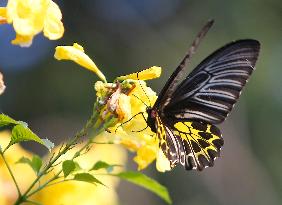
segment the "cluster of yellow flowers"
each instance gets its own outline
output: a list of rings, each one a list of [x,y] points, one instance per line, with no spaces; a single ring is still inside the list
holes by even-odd
[[[117,119],[117,123],[101,134],[94,140],[108,141],[112,141],[127,148],[129,150],[136,153],[134,160],[138,166],[138,170],[144,169],[155,160],[157,169],[162,172],[170,170],[170,164],[159,147],[159,140],[154,132],[148,127],[146,122],[147,114],[146,109],[154,104],[157,98],[156,94],[151,88],[146,85],[146,80],[158,78],[161,74],[161,67],[154,66],[145,70],[135,73],[118,77],[113,83],[108,83],[104,75],[90,58],[85,53],[83,47],[76,43],[71,46],[57,46],[54,57],[59,60],[71,60],[87,69],[92,71],[97,74],[102,81],[96,82],[95,87],[98,103],[105,107],[100,113],[101,119],[105,119],[105,113],[109,113]],[[12,44],[23,46],[30,46],[35,35],[43,32],[44,36],[51,40],[55,40],[61,38],[64,32],[64,27],[61,21],[62,17],[61,11],[56,3],[51,0],[8,0],[7,7],[0,7],[0,24],[8,23],[12,25],[16,33],[16,38],[12,40]],[[118,183],[117,179],[104,176],[101,180],[111,188],[101,186],[93,187],[93,185],[81,182],[67,182],[48,187],[35,195],[34,199],[39,202],[45,204],[100,204],[118,204],[117,196],[115,190]],[[126,160],[126,153],[116,145],[99,145],[80,158],[79,163],[86,169],[96,161],[103,160],[109,163],[118,164],[124,164]],[[12,165],[12,170],[15,170],[14,174],[23,192],[36,176],[29,166],[14,163],[22,156],[31,157],[32,155],[17,144],[15,145],[5,153],[8,163]],[[4,162],[0,160],[0,204],[10,204],[15,201],[17,197],[17,193],[10,175],[4,166]],[[9,142],[9,133],[4,132],[0,132],[0,143],[1,147]],[[0,93],[1,95],[5,88],[0,72]],[[74,149],[65,156],[63,160],[69,156],[73,156]],[[25,178],[21,177],[22,173],[25,173]]]
[[[138,165],[138,169],[141,170],[145,168],[155,160],[156,160],[156,167],[158,171],[163,172],[171,169],[169,161],[164,155],[162,151],[159,147],[159,141],[155,133],[148,127],[146,122],[147,114],[146,110],[148,106],[152,106],[157,99],[157,95],[151,88],[147,86],[145,80],[157,78],[161,75],[161,68],[156,66],[144,70],[140,72],[118,77],[114,83],[107,83],[105,77],[95,64],[84,52],[83,47],[76,43],[72,46],[57,46],[55,54],[55,58],[60,59],[71,60],[88,69],[96,73],[104,82],[98,81],[95,85],[96,94],[98,102],[104,103],[106,108],[106,112],[111,112],[115,114],[119,121],[104,134],[108,139],[122,145],[132,152],[136,152],[134,160]],[[101,117],[104,118],[105,114],[105,109],[101,113]],[[145,126],[148,128],[144,130]]]
[[[50,186],[37,193],[32,199],[41,204],[56,205],[60,204],[64,205],[71,204],[90,205],[88,204],[99,205],[118,205],[118,197],[116,191],[116,189],[119,183],[119,179],[111,176],[97,176],[97,178],[103,182],[108,187],[102,186],[96,186],[86,182],[70,181],[65,182]],[[87,170],[91,168],[95,162],[101,160],[111,164],[116,164],[125,165],[127,157],[125,150],[117,145],[108,145],[97,145],[86,154],[79,157],[77,161],[83,169]],[[9,163],[21,190],[25,191],[30,184],[35,179],[36,175],[28,165],[15,163],[23,156],[31,158],[32,154],[21,147],[20,145],[16,144],[9,149],[5,154],[7,162]],[[17,191],[14,184],[1,158],[0,161],[0,205],[8,205],[13,204],[17,198]],[[10,139],[10,132],[0,132],[0,144],[2,148],[8,144]],[[77,147],[70,151],[59,160],[62,160],[70,159],[79,148]],[[100,136],[95,140],[103,142],[107,140]],[[48,177],[48,176],[43,179],[42,184]],[[52,176],[53,172],[48,175]],[[111,155],[113,151],[115,154]],[[21,176],[25,173],[24,177]]]
[[[11,43],[25,47],[30,46],[35,35],[43,31],[44,36],[51,40],[55,40],[61,38],[64,32],[64,27],[62,21],[61,23],[62,16],[61,12],[57,4],[51,0],[9,0],[6,7],[0,7],[0,23],[5,23],[12,24],[14,29],[16,33],[16,38]]]

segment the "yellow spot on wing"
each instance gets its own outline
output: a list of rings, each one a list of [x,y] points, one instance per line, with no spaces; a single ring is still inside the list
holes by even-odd
[[[190,132],[188,127],[183,123],[181,122],[177,122],[174,126],[175,128],[181,132],[188,133]]]

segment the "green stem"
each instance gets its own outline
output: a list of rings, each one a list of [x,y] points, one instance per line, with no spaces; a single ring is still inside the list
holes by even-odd
[[[80,153],[86,148],[90,145],[94,143],[93,142],[94,137],[98,135],[106,129],[106,128],[111,126],[115,119],[114,118],[110,120],[109,121],[109,122],[104,124],[104,126],[103,126],[97,131],[95,136],[89,139],[87,143],[85,144],[73,155],[72,160],[73,160],[78,156],[80,156],[76,154],[79,153]],[[46,187],[52,182],[58,178],[63,171],[62,169],[50,179],[33,191],[31,193],[27,194],[27,198],[31,197],[31,196],[40,191]],[[66,181],[67,180],[63,180],[63,181],[52,183],[55,184]]]
[[[25,202],[36,205],[41,205],[41,204],[35,201],[30,200],[26,200]]]
[[[10,166],[6,160],[6,159],[3,152],[1,150],[0,154],[1,152],[1,156],[5,164],[5,165],[7,168],[9,172],[9,173],[11,176],[16,187],[18,194],[19,199],[21,196],[21,192],[18,184],[12,171]]]
[[[86,135],[87,135],[89,128],[93,127],[94,124],[98,117],[98,115],[99,113],[95,111],[96,104],[95,106],[94,104],[94,112],[90,119],[88,120],[86,124],[65,146],[53,159],[49,161],[49,162],[39,173],[37,177],[28,188],[23,195],[20,195],[14,205],[19,205],[24,202],[26,202],[28,197],[31,196],[29,193],[34,187],[37,183],[46,173],[59,158],[63,155],[74,145],[79,141],[79,139]],[[41,187],[40,191],[42,189]]]

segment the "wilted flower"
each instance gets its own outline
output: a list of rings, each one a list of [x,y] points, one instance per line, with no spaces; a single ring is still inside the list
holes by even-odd
[[[57,46],[56,49],[54,56],[57,60],[71,60],[84,67],[96,73],[100,79],[102,79],[105,83],[106,81],[106,79],[104,75],[98,68],[95,64],[84,52],[84,50],[82,46],[76,43],[74,43],[73,46]]]
[[[3,80],[3,76],[0,72],[0,95],[4,92],[5,88],[5,85]]]
[[[106,109],[102,110],[101,116],[105,116],[105,112],[111,112],[119,119],[118,123],[113,127],[109,128],[108,138],[112,139],[115,142],[121,144],[131,151],[136,152],[136,155],[133,160],[138,164],[138,169],[140,170],[145,168],[157,158],[157,169],[160,171],[170,170],[169,161],[167,160],[159,147],[158,139],[155,133],[148,127],[146,122],[147,114],[146,110],[148,106],[152,106],[157,99],[157,95],[151,88],[147,86],[145,80],[156,78],[160,76],[161,72],[161,68],[155,66],[139,72],[119,77],[113,84],[98,82],[96,83],[95,88],[97,92],[98,102],[105,105]]]
[[[43,32],[45,36],[51,40],[55,40],[61,38],[64,32],[64,27],[62,21],[61,23],[62,15],[60,9],[56,3],[51,0],[8,0],[8,3],[6,7],[0,7],[0,23],[5,23],[12,24],[16,33],[16,38],[11,43],[25,47],[26,47],[31,45],[34,36],[41,32]]]

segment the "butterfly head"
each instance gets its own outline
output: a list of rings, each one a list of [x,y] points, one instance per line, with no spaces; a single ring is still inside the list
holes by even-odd
[[[147,122],[148,126],[150,127],[152,131],[156,133],[156,128],[155,123],[157,115],[157,111],[151,107],[147,107],[146,112],[148,113]]]

